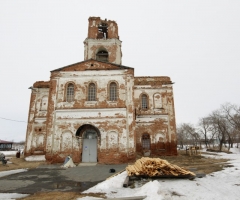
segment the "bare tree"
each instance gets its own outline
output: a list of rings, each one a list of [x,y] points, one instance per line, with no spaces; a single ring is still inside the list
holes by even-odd
[[[230,125],[228,121],[225,116],[225,115],[222,114],[221,110],[215,110],[217,111],[213,111],[210,115],[211,124],[214,132],[215,132],[216,136],[219,141],[219,151],[222,151],[222,147],[228,140],[229,144],[232,143],[231,134],[232,130]]]
[[[198,133],[196,131],[195,127],[193,125],[186,123],[181,123],[177,128],[177,134],[178,142],[183,148],[183,145],[198,145],[196,144],[200,143],[200,137]]]
[[[213,126],[212,128],[210,117],[205,117],[200,119],[198,124],[199,126],[198,131],[202,136],[203,134],[205,146],[208,147],[209,145],[209,140],[213,138],[215,132],[213,130]]]
[[[240,136],[240,107],[236,105],[228,103],[227,103],[223,105],[222,104],[221,109],[225,118],[229,123],[229,127],[230,125],[232,129],[230,134],[229,135],[229,146],[230,144],[232,148],[233,147],[233,143],[236,142],[238,144]]]
[[[226,118],[230,123],[233,126],[237,129],[240,130],[240,107],[236,105],[228,103],[227,103],[223,105],[222,104],[221,108]]]

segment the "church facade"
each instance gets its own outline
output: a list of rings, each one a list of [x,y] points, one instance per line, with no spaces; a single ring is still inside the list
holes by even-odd
[[[89,17],[88,36],[84,42],[84,61],[53,70],[52,69],[49,81],[36,81],[30,89],[32,90],[31,95],[26,136],[25,152],[25,156],[34,155],[45,155],[47,161],[51,163],[63,162],[66,156],[71,155],[74,162],[95,162],[109,164],[130,162],[134,160],[137,154],[170,155],[177,155],[176,140],[176,129],[172,83],[171,79],[165,76],[143,77],[134,77],[134,68],[122,65],[121,41],[119,39],[117,22],[109,20],[103,20],[98,17]]]

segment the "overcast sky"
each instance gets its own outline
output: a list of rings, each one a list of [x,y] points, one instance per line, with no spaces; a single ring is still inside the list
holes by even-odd
[[[169,76],[174,83],[173,87],[174,91],[176,120],[177,124],[186,123],[197,124],[199,119],[206,116],[221,105],[227,102],[240,105],[240,1],[236,0],[151,0],[147,1],[137,0],[104,0],[70,1],[52,0],[43,1],[24,0],[18,1],[0,0],[0,84],[1,90],[0,113],[0,139],[7,140],[21,141],[25,139],[30,98],[30,92],[29,88],[36,81],[49,81],[50,71],[67,65],[82,61],[84,57],[84,47],[83,42],[87,36],[88,26],[88,17],[93,16],[115,20],[118,24],[120,40],[122,41],[123,65],[135,68],[135,76]],[[5,119],[18,120],[11,121]]]

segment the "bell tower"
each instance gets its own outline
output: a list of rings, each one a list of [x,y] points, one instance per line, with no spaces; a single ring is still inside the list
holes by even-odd
[[[84,60],[93,59],[95,59],[101,61],[108,62],[116,64],[121,64],[122,61],[121,42],[119,39],[118,32],[118,26],[116,22],[114,21],[109,20],[105,19],[105,20],[100,19],[100,17],[89,17],[88,22],[89,20],[88,31],[88,37],[85,39],[84,44]]]

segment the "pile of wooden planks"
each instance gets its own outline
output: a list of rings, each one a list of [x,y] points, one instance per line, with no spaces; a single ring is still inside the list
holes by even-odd
[[[142,158],[137,160],[134,165],[128,165],[126,168],[126,170],[128,174],[128,176],[142,176],[140,175],[153,177],[156,176],[161,176],[168,175],[177,176],[184,175],[195,176],[195,174],[189,171],[177,166],[178,165],[171,164],[165,160],[159,158],[155,158],[143,157]]]

